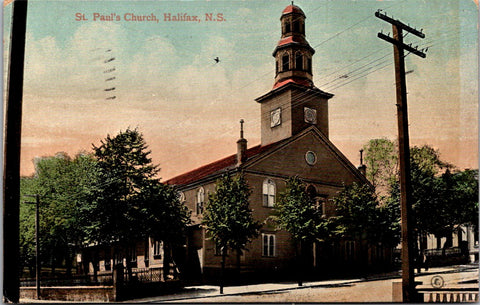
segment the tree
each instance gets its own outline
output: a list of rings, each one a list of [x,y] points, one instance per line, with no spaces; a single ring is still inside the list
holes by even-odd
[[[365,152],[366,174],[367,179],[369,180],[374,187],[377,195],[387,195],[392,185],[398,179],[398,152],[395,143],[387,139],[384,138],[380,139],[371,139],[363,148]],[[383,197],[379,197],[380,201],[383,201]]]
[[[288,179],[286,185],[286,190],[281,194],[279,199],[275,206],[275,214],[272,218],[277,222],[280,228],[285,230],[290,233],[293,241],[296,254],[296,258],[299,267],[298,280],[299,287],[303,284],[300,273],[303,269],[302,258],[305,246],[321,238],[322,229],[326,229],[326,221],[322,217],[322,211],[316,207],[316,202],[307,192],[306,187],[301,178],[295,176]]]
[[[31,177],[22,177],[20,181],[21,200],[20,207],[20,223],[19,234],[20,257],[19,261],[21,271],[25,267],[29,267],[30,275],[34,276],[35,258],[35,205],[27,204],[23,202],[25,195],[37,194],[37,190],[35,186],[35,180]]]
[[[127,272],[131,275],[130,251],[138,240],[145,240],[147,234],[144,224],[145,191],[150,189],[151,185],[160,184],[159,179],[155,177],[159,171],[158,167],[152,164],[149,151],[142,134],[136,129],[128,129],[113,137],[107,135],[106,139],[102,140],[100,147],[93,146],[94,154],[97,160],[100,173],[100,185],[95,195],[96,200],[89,212],[92,220],[91,233],[94,241],[100,244],[114,245],[114,251],[118,251],[117,245],[126,250]]]
[[[96,184],[96,163],[92,156],[87,154],[79,154],[73,159],[64,153],[59,153],[55,156],[36,159],[36,171],[34,176],[22,178],[22,195],[31,195],[38,194],[40,198],[40,251],[42,260],[53,268],[51,273],[55,273],[55,268],[64,261],[67,271],[67,275],[71,273],[73,254],[87,240],[87,235],[85,218],[82,212],[83,208],[91,202],[91,195]],[[34,220],[35,206],[22,203],[21,208],[21,215],[22,221],[20,234],[21,238],[21,250],[25,264],[31,264],[34,245],[33,237],[35,225]]]
[[[474,227],[474,232],[478,232],[479,215],[478,208],[479,210],[478,193],[479,186],[478,179],[478,170],[466,169],[466,170],[454,173],[453,175],[454,185],[453,183],[452,193],[456,194],[456,198],[452,202],[452,203],[458,212],[457,216],[459,220],[458,224],[470,225]]]
[[[172,249],[177,246],[182,246],[186,235],[186,227],[191,223],[190,212],[186,206],[179,200],[178,192],[171,186],[155,182],[148,185],[141,193],[142,208],[141,213],[143,217],[142,223],[146,236],[150,236],[156,240],[164,242],[164,275],[165,279],[170,272],[170,268],[171,253]]]
[[[168,273],[171,247],[183,242],[186,227],[190,220],[188,211],[178,200],[176,192],[172,187],[162,184],[157,176],[159,170],[158,166],[153,164],[150,156],[150,152],[142,134],[136,129],[128,129],[113,137],[107,135],[106,139],[102,140],[100,147],[93,146],[95,156],[97,160],[100,173],[100,184],[95,193],[95,201],[88,209],[91,224],[90,229],[92,240],[100,244],[113,246],[115,256],[119,247],[126,250],[127,272],[131,276],[131,252],[137,241],[146,240],[150,236],[164,241],[164,253],[165,277]]]
[[[478,215],[478,170],[467,170],[463,171],[455,170],[454,166],[442,160],[438,151],[427,145],[419,147],[415,146],[410,149],[411,155],[412,206],[414,224],[413,229],[420,242],[419,254],[423,252],[426,245],[426,234],[432,234],[438,237],[447,237],[447,241],[444,247],[450,246],[452,234],[459,225],[477,223]],[[391,191],[391,200],[399,202],[398,181]]]
[[[335,221],[337,225],[337,230],[339,237],[359,241],[365,241],[371,245],[376,245],[380,244],[390,246],[396,246],[400,240],[400,226],[399,207],[397,203],[388,201],[384,204],[380,204],[372,187],[366,184],[353,183],[353,184],[344,188],[334,200],[336,209]]]
[[[243,174],[244,173],[240,173],[232,178],[228,173],[217,181],[214,193],[210,194],[208,203],[206,203],[203,223],[206,227],[207,232],[221,250],[222,255],[221,270],[222,276],[220,288],[221,293],[223,293],[223,277],[225,266],[225,258],[228,247],[237,252],[237,267],[240,268],[240,256],[252,238],[257,237],[261,224],[257,221],[255,221],[252,215],[252,211],[249,206],[249,197],[251,193]]]

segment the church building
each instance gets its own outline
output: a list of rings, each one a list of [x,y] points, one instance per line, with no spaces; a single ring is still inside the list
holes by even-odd
[[[190,274],[193,270],[206,277],[219,271],[221,259],[220,251],[208,237],[202,223],[204,209],[209,194],[215,191],[215,182],[225,173],[233,174],[242,171],[251,190],[250,203],[254,218],[264,224],[260,231],[260,235],[250,243],[241,258],[242,272],[269,272],[291,268],[295,255],[295,250],[288,233],[277,229],[266,220],[272,213],[279,194],[285,190],[286,180],[290,177],[297,175],[306,183],[308,192],[315,197],[326,218],[335,215],[335,210],[332,199],[345,186],[354,182],[368,183],[362,171],[356,168],[335,146],[329,139],[329,127],[328,104],[333,95],[314,86],[312,70],[312,62],[315,51],[306,40],[305,29],[305,14],[298,6],[290,5],[283,10],[280,20],[282,36],[272,54],[275,59],[275,77],[272,90],[254,100],[260,104],[261,128],[261,144],[250,148],[243,134],[243,119],[240,137],[237,142],[237,153],[170,179],[166,183],[175,186],[180,193],[180,198],[192,212],[192,225],[187,244],[186,262],[183,269]],[[309,262],[313,267],[322,268],[333,263],[343,265],[354,264],[359,259],[354,241],[343,241],[339,244],[313,249]],[[386,260],[383,249],[369,251],[370,258],[365,259],[372,262],[380,258]],[[228,255],[225,268],[236,268],[236,255]]]
[[[329,139],[328,102],[334,96],[315,87],[313,80],[312,63],[315,51],[306,40],[305,29],[305,14],[298,6],[290,5],[283,10],[280,20],[282,36],[272,54],[275,59],[275,75],[273,87],[270,91],[254,100],[260,105],[261,127],[261,144],[249,148],[243,133],[243,120],[241,120],[240,138],[236,141],[237,153],[170,179],[165,183],[175,186],[181,200],[191,211],[192,224],[189,228],[184,247],[173,249],[173,268],[183,279],[217,279],[221,264],[221,251],[208,236],[202,222],[204,210],[210,194],[214,192],[217,180],[227,173],[234,175],[242,171],[251,191],[250,204],[255,219],[263,224],[258,237],[252,240],[240,258],[241,267],[240,272],[244,274],[278,275],[284,271],[288,272],[295,268],[295,249],[288,232],[280,230],[266,219],[272,214],[279,195],[285,190],[287,178],[298,176],[306,183],[307,191],[316,201],[318,207],[326,218],[335,215],[333,199],[345,186],[354,183],[369,183],[364,175],[365,166],[356,168]],[[391,263],[391,251],[380,246],[367,246],[365,242],[343,240],[335,243],[311,245],[304,253],[311,253],[302,258],[310,270],[326,275],[328,270],[357,267],[385,266]],[[130,259],[130,264],[136,271],[160,278],[164,264],[164,250],[162,241],[150,239],[138,242],[126,252],[118,252],[114,259],[111,247],[92,246],[85,251],[82,263],[86,271],[100,276],[111,274],[114,261],[126,263],[126,256]],[[237,255],[228,250],[226,261],[226,271],[237,269]]]

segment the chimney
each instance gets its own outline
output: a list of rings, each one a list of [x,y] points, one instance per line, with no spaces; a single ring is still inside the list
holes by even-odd
[[[235,165],[239,166],[245,161],[246,157],[247,144],[247,140],[243,138],[243,125],[244,121],[242,118],[240,121],[241,127],[240,134],[240,138],[237,142],[237,164]]]
[[[366,165],[363,164],[363,149],[361,149],[360,152],[360,166],[359,164],[358,169],[365,177],[366,175]]]

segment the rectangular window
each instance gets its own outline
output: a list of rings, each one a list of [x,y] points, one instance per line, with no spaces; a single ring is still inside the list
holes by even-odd
[[[288,71],[289,69],[289,55],[287,54],[282,56],[282,71]]]
[[[270,257],[274,257],[276,253],[275,246],[275,235],[273,234],[266,234],[262,233],[262,246],[263,250],[262,255],[265,256]]]
[[[270,207],[274,207],[275,201],[275,194],[263,194],[263,206]]]
[[[136,267],[137,265],[137,255],[135,246],[134,246],[129,249],[130,263],[132,267]]]
[[[147,239],[144,244],[144,264],[147,269],[149,266],[150,249],[148,239]]]
[[[303,70],[303,56],[300,54],[296,54],[295,61],[297,71],[298,70]]]
[[[106,250],[105,253],[104,264],[106,272],[107,271],[111,270],[111,263],[110,250]]]
[[[123,264],[123,257],[121,253],[115,253],[114,258],[114,265]]]
[[[272,180],[268,179],[264,181],[262,190],[263,194],[263,206],[270,207],[274,207],[275,203],[276,196],[275,195],[276,193],[275,184]]]
[[[162,257],[162,251],[163,245],[161,241],[154,241],[153,248],[153,255],[154,259],[161,259]]]

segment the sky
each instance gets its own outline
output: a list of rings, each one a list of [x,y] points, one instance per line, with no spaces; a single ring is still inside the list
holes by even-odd
[[[240,126],[239,120],[244,119],[245,137],[250,147],[260,144],[260,105],[253,100],[270,91],[274,82],[274,60],[272,53],[280,37],[280,15],[290,1],[60,1],[30,0],[28,9],[22,129],[21,175],[30,175],[34,172],[33,158],[65,152],[72,156],[81,151],[89,151],[109,134],[113,136],[129,128],[138,128],[149,146],[153,162],[161,168],[160,177],[164,180],[235,153]],[[316,51],[313,60],[314,81],[317,88],[335,94],[329,104],[330,139],[354,165],[359,165],[359,149],[372,138],[397,139],[396,101],[392,45],[378,38],[377,32],[391,33],[391,25],[375,17],[374,12],[381,9],[390,16],[423,31],[425,39],[409,34],[403,40],[422,49],[429,47],[424,59],[409,53],[406,58],[410,143],[414,145],[428,144],[439,150],[441,158],[461,168],[478,168],[478,4],[472,0],[348,0],[322,1],[299,0],[294,2],[306,13],[306,38]],[[9,36],[12,8],[11,4],[4,7],[4,67],[8,61]],[[164,21],[165,15],[198,16],[200,21]],[[156,16],[154,21],[131,21],[131,16]],[[206,14],[221,15],[220,21],[205,21]],[[114,21],[101,21],[100,16],[113,17]]]

